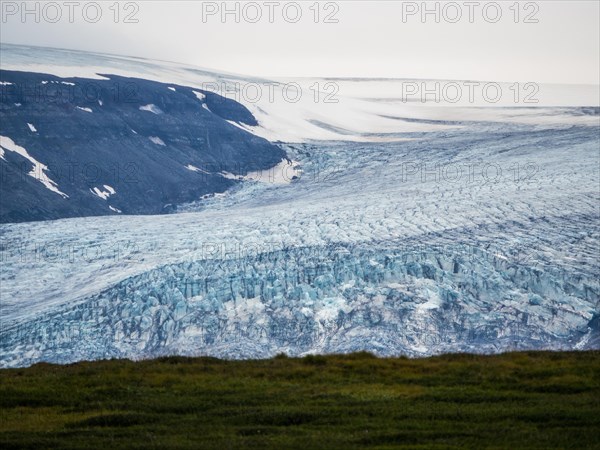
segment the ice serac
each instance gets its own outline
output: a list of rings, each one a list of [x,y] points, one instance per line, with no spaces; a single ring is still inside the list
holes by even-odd
[[[3,366],[26,365],[39,361],[66,363],[80,360],[115,357],[140,358],[174,354],[245,358],[267,357],[282,352],[292,355],[366,350],[381,355],[427,355],[445,352],[494,352],[519,349],[576,349],[595,320],[595,301],[600,295],[598,280],[569,278],[559,270],[547,272],[515,263],[486,251],[457,246],[442,248],[404,247],[396,249],[390,243],[381,249],[341,246],[288,249],[239,259],[197,261],[165,266],[125,280],[113,287],[81,302],[4,330],[1,341]]]

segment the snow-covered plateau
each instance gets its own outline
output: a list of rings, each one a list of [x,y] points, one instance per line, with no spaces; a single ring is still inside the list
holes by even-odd
[[[339,117],[314,102],[303,106],[288,102],[247,106],[259,124],[242,128],[277,143],[287,158],[272,169],[251,172],[225,191],[180,206],[178,214],[85,217],[1,225],[0,367],[20,367],[43,361],[62,363],[115,357],[136,359],[167,355],[209,355],[234,359],[365,350],[380,355],[422,356],[449,352],[489,353],[520,349],[600,349],[600,114],[596,99],[589,104],[529,107],[431,107],[374,99],[367,94],[338,102]],[[164,63],[158,76],[154,63],[114,58],[95,59],[103,68],[85,68],[80,65],[38,71],[63,76],[90,76],[111,73],[141,77],[141,66],[177,91],[181,85],[199,89],[207,73]],[[121,191],[98,182],[95,196],[116,197]],[[20,70],[25,56],[12,56],[5,69]],[[201,177],[204,168],[189,164],[181,169]]]

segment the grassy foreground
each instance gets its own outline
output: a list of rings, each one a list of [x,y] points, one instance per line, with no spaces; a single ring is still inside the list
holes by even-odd
[[[119,360],[81,363],[65,366],[41,364],[25,369],[0,370],[0,448],[80,448],[133,449],[172,448],[184,449],[273,448],[331,449],[378,448],[443,449],[447,448],[502,449],[600,448],[600,351],[575,353],[528,352],[490,356],[452,355],[414,360],[403,358],[378,359],[368,354],[297,358],[280,357],[257,361],[225,361],[209,358],[168,358],[139,362]]]

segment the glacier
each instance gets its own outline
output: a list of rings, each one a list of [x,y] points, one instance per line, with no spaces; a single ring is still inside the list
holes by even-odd
[[[542,86],[540,105],[445,105],[405,103],[399,96],[401,80],[335,79],[342,95],[337,103],[323,104],[306,95],[299,103],[233,100],[228,104],[237,111],[242,103],[251,122],[226,115],[220,124],[247,144],[249,139],[265,138],[266,161],[251,161],[253,169],[233,173],[235,164],[213,175],[223,186],[177,206],[176,213],[160,215],[123,214],[0,224],[0,367],[21,367],[43,362],[63,363],[108,358],[142,359],[166,355],[208,355],[226,358],[261,358],[283,353],[291,355],[368,351],[378,355],[424,356],[450,352],[493,353],[512,350],[580,350],[600,348],[600,112],[597,86],[571,88],[552,97],[552,87]],[[238,83],[269,83],[273,80],[226,74],[172,63],[2,44],[3,69],[39,74],[105,81],[131,76],[169,96],[186,92],[197,109],[201,90],[214,83],[236,90]],[[185,159],[178,166],[189,188],[210,176],[196,159]],[[84,194],[118,198],[127,194],[119,185],[97,182]],[[325,79],[292,80],[308,92],[313,84],[333,81]],[[151,151],[168,151],[168,147],[143,141]],[[36,119],[36,133],[27,139],[37,139],[44,129]],[[93,105],[94,114],[79,114],[89,121],[101,115]],[[158,116],[151,110],[141,112],[148,121]],[[25,120],[22,133],[33,134]],[[151,107],[151,97],[139,104]],[[213,117],[210,110],[197,117]]]
[[[2,225],[2,298],[0,342],[0,366],[17,367],[44,361],[61,363],[104,358],[147,358],[165,355],[209,355],[228,358],[258,358],[283,353],[297,355],[365,350],[380,355],[422,356],[448,352],[494,352],[531,349],[582,349],[599,347],[600,286],[598,210],[600,171],[598,126],[494,123],[482,121],[434,132],[405,134],[396,143],[318,142],[280,145],[297,165],[295,179],[286,184],[247,180],[224,194],[186,205],[186,213],[161,216],[115,216]],[[598,120],[598,109],[573,108],[565,112]]]

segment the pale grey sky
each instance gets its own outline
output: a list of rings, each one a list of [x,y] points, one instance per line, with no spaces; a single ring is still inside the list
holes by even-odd
[[[176,61],[231,72],[271,77],[287,76],[401,77],[599,84],[600,74],[600,1],[551,1],[521,2],[514,8],[514,1],[428,2],[426,8],[434,12],[422,17],[422,2],[379,1],[353,1],[321,2],[316,8],[313,1],[297,2],[228,2],[226,8],[235,12],[222,17],[222,2],[160,1],[120,2],[118,18],[112,2],[99,2],[101,17],[93,24],[98,8],[92,2],[80,1],[72,9],[72,24],[69,19],[69,6],[64,2],[29,2],[27,7],[30,12],[23,17],[22,2],[1,1],[3,14],[0,35],[1,42],[94,51]],[[128,14],[138,23],[125,23]],[[299,10],[302,16],[293,24]],[[326,24],[326,17],[337,22]]]

